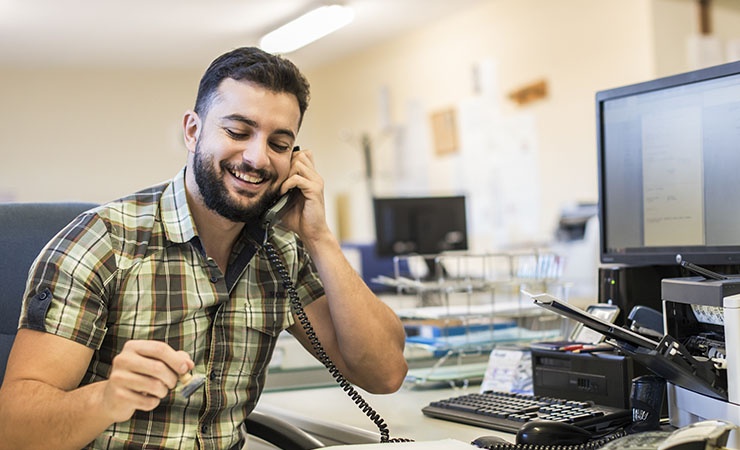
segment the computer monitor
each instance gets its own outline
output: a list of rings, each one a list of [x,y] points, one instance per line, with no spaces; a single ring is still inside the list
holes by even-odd
[[[433,255],[444,251],[468,249],[468,241],[465,196],[435,196],[431,197],[409,197],[373,198],[376,238],[376,249],[378,256],[391,256],[417,254],[424,255]]]
[[[683,260],[702,265],[735,265],[740,263],[740,138],[740,61],[636,84],[602,91],[596,94],[599,182],[600,256],[602,263],[617,263],[631,265],[676,265],[676,256],[681,255]]]

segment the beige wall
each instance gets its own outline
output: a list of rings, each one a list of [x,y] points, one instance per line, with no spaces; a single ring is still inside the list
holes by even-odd
[[[567,202],[596,199],[596,164],[593,96],[599,90],[685,70],[684,37],[696,32],[695,3],[690,0],[492,0],[330,65],[308,71],[313,88],[313,101],[299,140],[300,144],[317,152],[317,162],[327,181],[327,204],[332,222],[338,214],[336,203],[339,195],[349,199],[351,218],[347,239],[371,240],[373,231],[359,138],[365,132],[374,139],[377,190],[392,190],[397,135],[381,127],[379,100],[381,90],[387,89],[390,115],[394,127],[409,124],[412,103],[425,115],[474,97],[472,71],[481,60],[495,63],[498,81],[495,92],[503,114],[527,113],[534,117],[538,145],[542,219],[538,238],[551,234],[559,209]],[[174,71],[38,70],[0,68],[0,152],[0,198],[21,201],[84,200],[102,202],[169,178],[184,164],[185,156],[179,130],[182,114],[193,102],[200,71]],[[438,158],[430,153],[424,166],[433,192],[464,189],[464,181],[456,178],[457,162],[454,157]],[[520,109],[505,98],[509,91],[541,78],[549,81],[549,98]],[[716,22],[717,33],[730,38],[740,20],[736,9],[719,0],[714,4],[731,10]],[[421,142],[431,152],[429,138]]]
[[[45,201],[78,200],[101,202],[115,198],[169,178],[184,165],[186,156],[180,125],[183,114],[193,104],[200,73],[80,69],[76,70],[21,70],[0,68],[0,96],[3,106],[0,112],[0,147],[2,154],[0,169],[0,196],[19,201]]]
[[[596,201],[596,171],[594,95],[597,90],[652,78],[653,68],[649,2],[642,0],[519,0],[485,2],[480,6],[460,13],[409,35],[310,73],[314,91],[310,126],[320,120],[323,133],[311,138],[319,149],[332,149],[321,162],[331,177],[333,191],[349,192],[353,200],[351,239],[369,240],[373,233],[365,186],[362,177],[362,152],[342,139],[346,134],[356,136],[364,132],[379,136],[378,92],[384,85],[389,89],[394,123],[405,124],[408,102],[418,101],[427,113],[450,106],[473,96],[473,68],[480,60],[491,59],[497,68],[498,88],[496,94],[503,114],[527,113],[534,115],[540,154],[539,165],[543,222],[539,238],[550,235],[560,207],[568,201]],[[520,108],[505,98],[508,92],[542,77],[548,81],[550,92],[546,100]],[[454,157],[432,158],[429,177],[439,190],[450,189],[458,161]],[[382,176],[393,171],[393,138],[384,135],[378,146],[375,164],[381,174],[376,187],[380,192],[389,181]]]

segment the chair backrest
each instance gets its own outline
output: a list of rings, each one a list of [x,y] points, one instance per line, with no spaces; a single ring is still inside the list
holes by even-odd
[[[3,381],[8,356],[16,334],[22,299],[30,266],[44,245],[58,232],[80,213],[97,206],[95,203],[0,203],[0,385]]]

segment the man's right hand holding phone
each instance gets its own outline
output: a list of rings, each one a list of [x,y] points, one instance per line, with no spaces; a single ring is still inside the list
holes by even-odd
[[[291,192],[290,207],[285,213],[281,222],[286,228],[297,233],[303,241],[310,245],[311,241],[331,235],[326,219],[324,196],[324,181],[315,168],[313,154],[310,150],[300,150],[297,146],[292,155],[290,172],[281,189],[281,193]]]

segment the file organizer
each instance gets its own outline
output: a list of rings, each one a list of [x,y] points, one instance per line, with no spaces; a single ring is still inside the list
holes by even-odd
[[[382,277],[376,281],[396,288],[397,292],[409,306],[396,311],[404,322],[407,335],[407,347],[414,355],[425,354],[436,360],[431,369],[415,377],[414,382],[419,383],[444,380],[455,381],[470,379],[469,366],[464,365],[464,359],[471,356],[486,357],[496,345],[528,342],[558,337],[563,334],[565,324],[562,318],[552,314],[543,313],[522,291],[535,292],[555,291],[567,298],[567,285],[560,282],[564,259],[553,252],[531,251],[479,254],[461,253],[444,253],[436,255],[395,256],[393,260],[393,277]],[[459,372],[450,367],[450,362],[458,364]],[[481,379],[485,370],[480,370]]]

